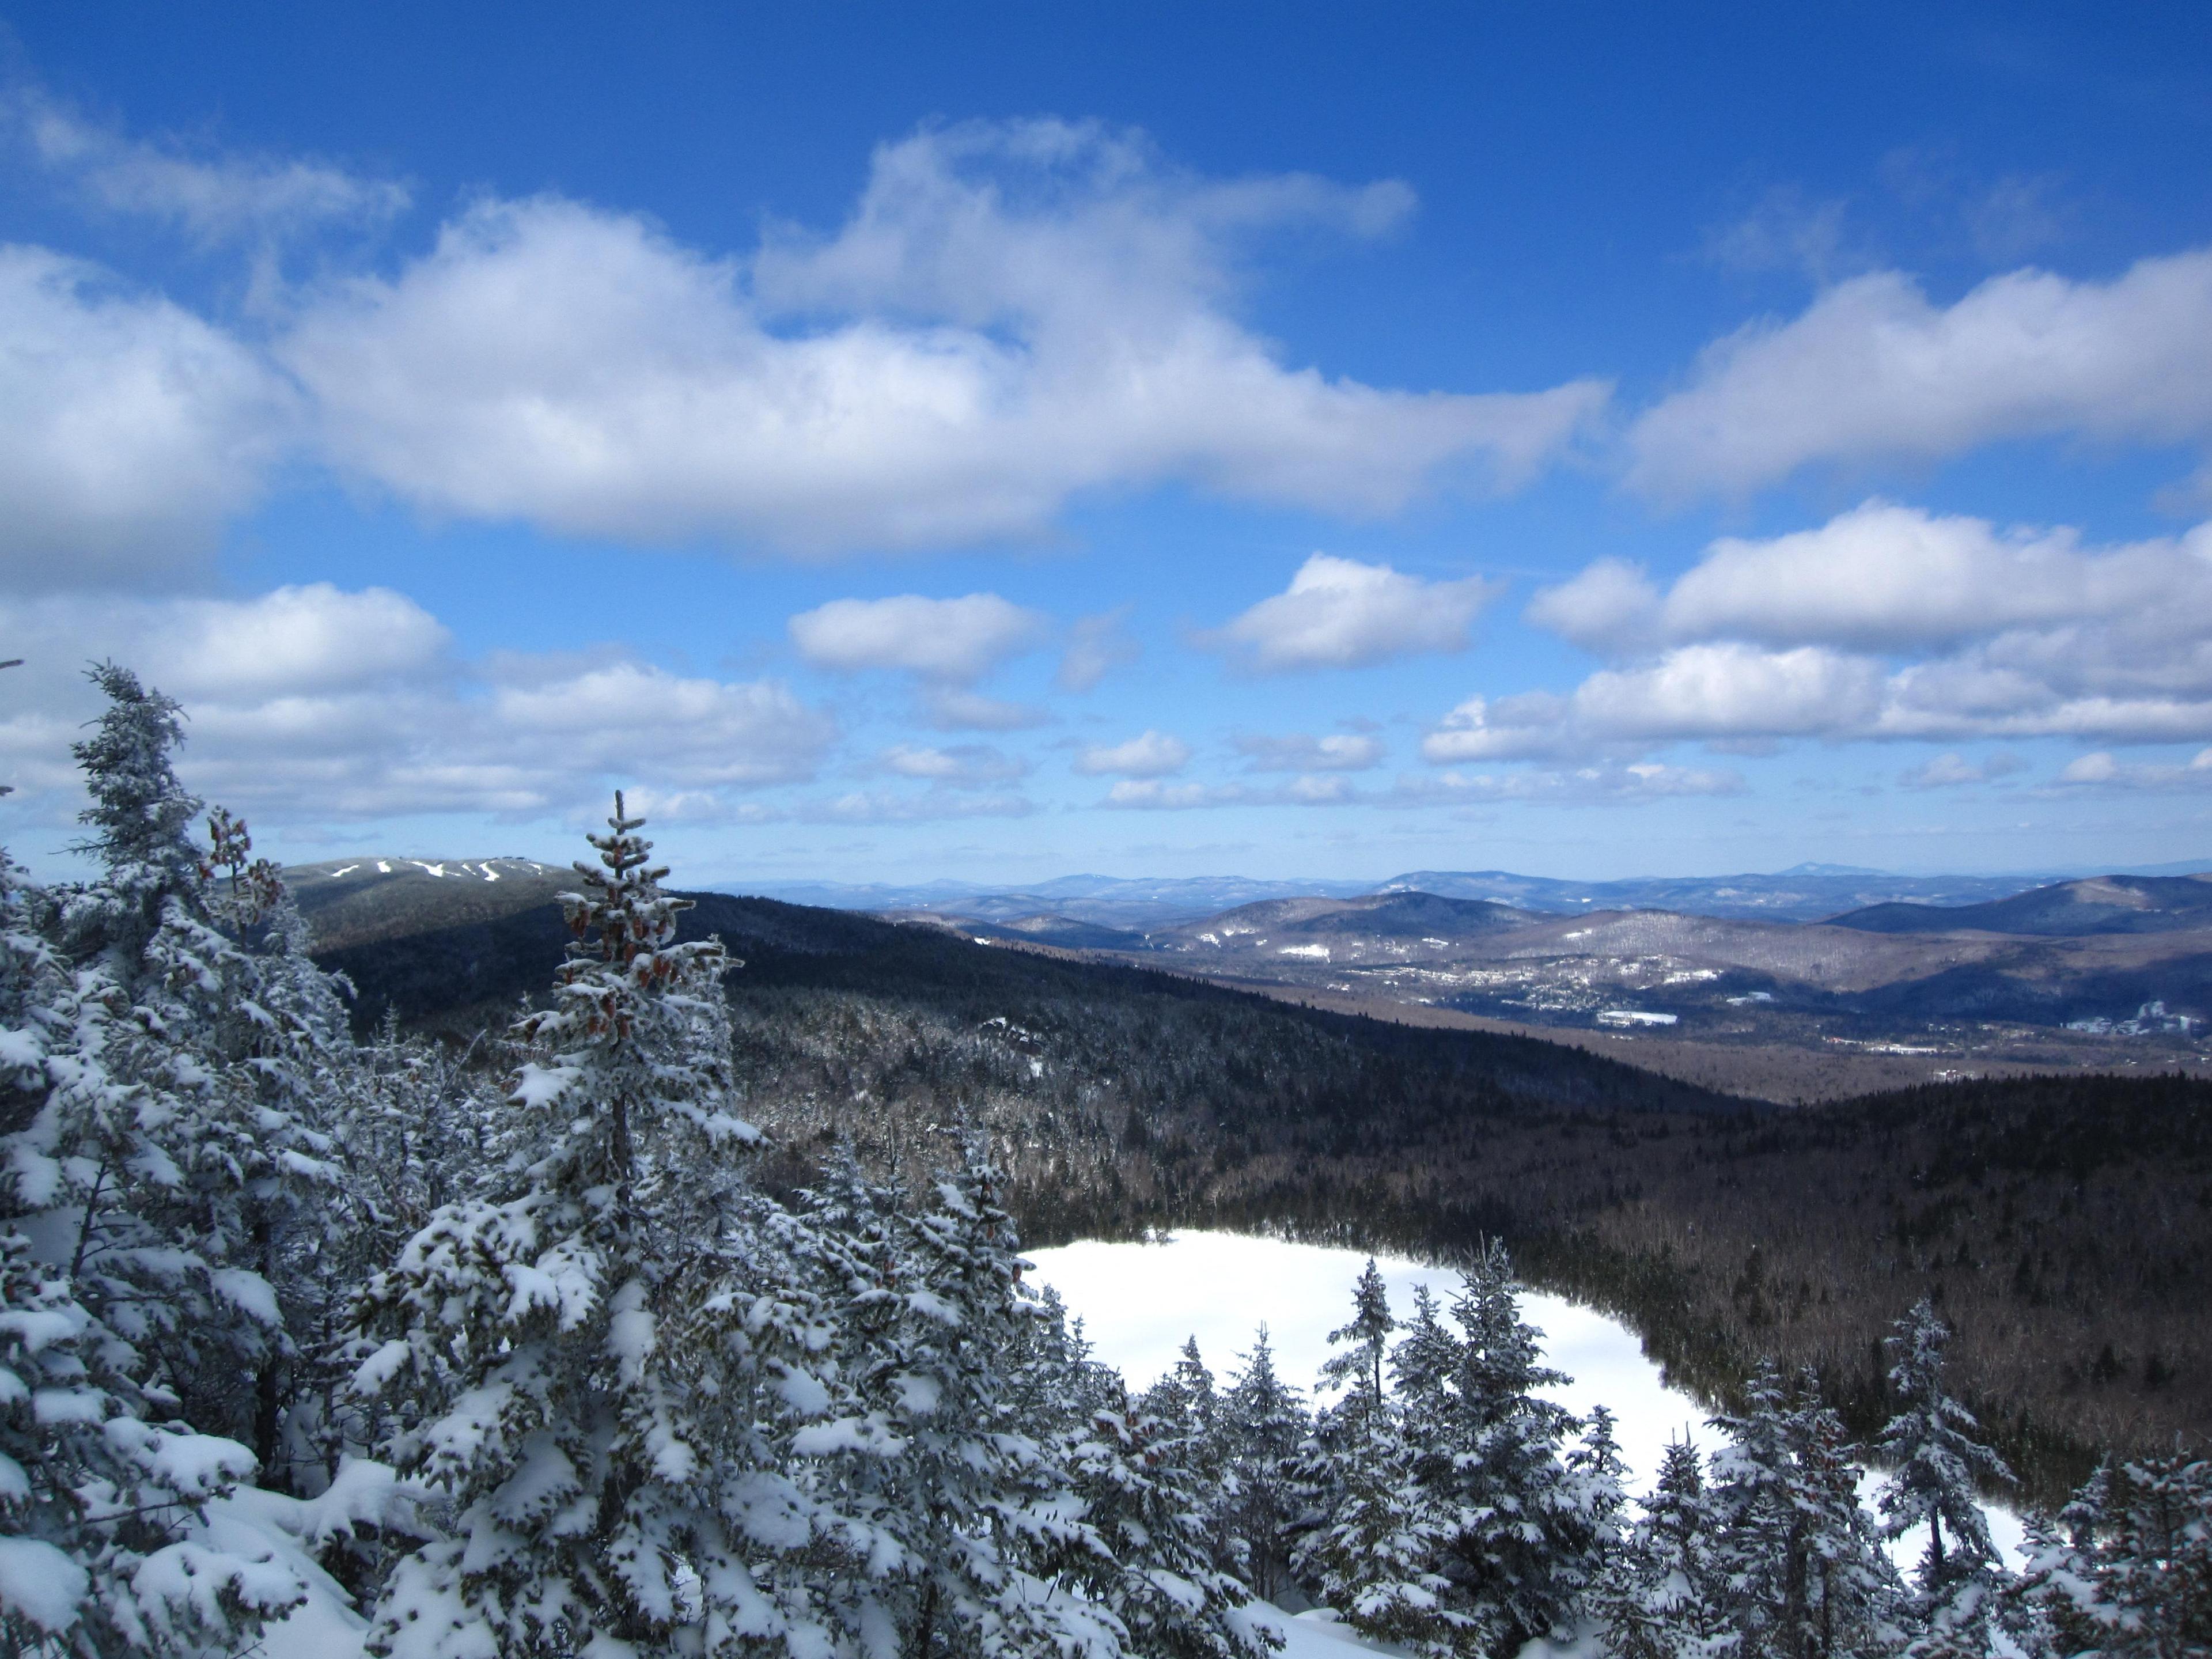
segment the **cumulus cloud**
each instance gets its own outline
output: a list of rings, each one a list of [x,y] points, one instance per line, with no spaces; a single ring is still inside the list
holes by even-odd
[[[20,712],[0,721],[0,763],[25,793],[21,809],[64,819],[76,809],[76,779],[68,748],[100,704],[81,674],[87,660],[113,657],[183,702],[190,722],[179,774],[209,799],[289,825],[442,812],[555,817],[589,807],[604,787],[639,782],[662,790],[687,818],[710,815],[709,796],[810,779],[836,736],[834,722],[774,681],[732,682],[684,675],[617,656],[583,663],[514,654],[473,664],[454,657],[446,629],[410,599],[386,590],[348,592],[321,583],[240,600],[130,599],[59,595],[0,602],[0,632],[27,661],[0,690]]]
[[[1253,804],[1254,793],[1235,785],[1207,785],[1194,782],[1171,784],[1158,778],[1123,780],[1115,784],[1100,805],[1114,810],[1154,811],[1182,811]]]
[[[1075,770],[1086,775],[1117,775],[1131,778],[1156,778],[1179,772],[1191,758],[1192,749],[1180,738],[1154,730],[1148,730],[1139,735],[1116,744],[1085,747],[1073,763]]]
[[[839,599],[790,618],[789,635],[810,664],[837,671],[900,670],[954,686],[969,684],[1002,662],[1038,644],[1049,627],[1047,618],[993,593],[976,593],[943,600],[910,594],[872,600]]]
[[[1073,625],[1054,683],[1062,690],[1081,693],[1093,690],[1113,669],[1136,659],[1141,649],[1125,630],[1132,607],[1123,606],[1109,611],[1080,618]]]
[[[806,803],[797,815],[806,821],[847,823],[900,823],[961,818],[1026,817],[1036,810],[1034,803],[1024,797],[1008,793],[978,793],[934,788],[921,793],[901,794],[884,792],[857,791]]]
[[[1629,763],[1608,763],[1559,769],[1522,771],[1499,775],[1449,771],[1431,776],[1401,777],[1391,796],[1400,805],[1455,805],[1527,801],[1566,805],[1619,804],[1669,798],[1723,796],[1741,793],[1746,787],[1741,775],[1730,770],[1682,767],[1650,762]]]
[[[1319,736],[1302,732],[1281,735],[1242,734],[1233,738],[1234,748],[1245,757],[1249,770],[1265,772],[1328,773],[1364,770],[1377,765],[1384,754],[1384,744],[1373,735],[1338,733]]]
[[[1528,617],[1583,645],[1624,659],[1565,694],[1469,699],[1432,731],[1423,750],[1433,761],[1588,752],[1684,738],[1731,744],[1806,736],[1958,741],[2059,737],[2110,743],[2185,741],[2212,736],[2212,526],[2138,543],[2093,548],[2069,528],[2000,530],[1985,520],[1871,501],[1817,528],[1763,540],[1723,538],[1663,591],[1638,568],[1607,560],[1536,596]]]
[[[639,219],[551,198],[483,203],[443,228],[433,250],[392,276],[343,284],[306,309],[280,356],[316,398],[329,450],[349,469],[428,509],[635,541],[767,540],[800,550],[920,546],[1039,534],[1074,493],[1180,481],[1237,497],[1358,514],[1391,512],[1438,479],[1474,469],[1498,485],[1520,482],[1558,453],[1607,402],[1607,388],[1586,381],[1523,395],[1385,391],[1291,367],[1231,316],[1240,254],[1268,230],[1304,228],[1370,236],[1404,215],[1402,186],[1346,187],[1309,178],[1204,181],[1170,167],[1139,138],[1094,126],[1040,121],[933,129],[879,149],[853,217],[826,239],[781,230],[748,263],[685,248]]]
[[[987,744],[958,744],[945,747],[900,744],[883,751],[878,763],[886,769],[902,776],[929,781],[948,787],[969,789],[1019,780],[1031,769],[1027,763]]]
[[[1907,788],[1923,790],[1961,787],[1995,780],[2022,771],[2024,764],[2016,756],[2000,750],[1975,762],[1954,751],[1935,756],[1903,774],[1899,781]]]
[[[2158,793],[2212,788],[2212,748],[2206,748],[2182,764],[2125,761],[2106,750],[2094,751],[2076,757],[2060,771],[2056,782],[2063,788],[2126,790]]]
[[[267,468],[283,453],[294,404],[279,379],[247,348],[167,301],[128,290],[93,266],[35,248],[0,246],[0,569],[16,590],[162,580],[191,571],[205,557],[224,524],[258,498]]]
[[[1524,619],[1586,647],[1602,649],[1641,642],[1652,630],[1659,605],[1658,594],[1644,567],[1619,558],[1605,557],[1594,562],[1568,581],[1539,590],[1525,610]]]
[[[15,249],[0,283],[0,359],[12,476],[0,475],[0,501],[21,507],[13,544],[64,553],[206,538],[243,508],[292,447],[425,512],[632,543],[773,546],[803,554],[1038,538],[1070,500],[1088,492],[1182,484],[1239,499],[1355,515],[1389,514],[1436,487],[1515,488],[1564,452],[1607,406],[1610,388],[1586,380],[1536,392],[1467,393],[1376,388],[1292,363],[1237,316],[1248,267],[1281,232],[1372,238],[1404,220],[1412,195],[1395,182],[1352,187],[1303,175],[1208,180],[1170,166],[1139,135],[1048,120],[933,128],[879,149],[850,219],[825,236],[779,227],[756,249],[727,254],[684,245],[640,216],[554,197],[481,200],[441,225],[431,246],[385,271],[285,284],[273,251],[298,230],[384,220],[406,206],[405,189],[316,162],[197,156],[125,140],[52,105],[15,102],[17,146],[97,205],[167,220],[207,243],[251,241],[259,249],[250,312],[266,326],[252,341],[160,300],[100,296],[100,274],[40,250]],[[104,492],[83,475],[106,467],[122,487]]]
[[[1501,699],[1470,698],[1452,710],[1422,741],[1423,757],[1435,763],[1558,757],[1686,739],[1717,740],[1826,734],[1869,722],[1880,710],[1883,677],[1878,663],[1817,647],[1775,652],[1730,642],[1681,647],[1652,662],[1595,673],[1565,697],[1537,692]]]
[[[408,208],[410,192],[397,181],[364,179],[337,166],[298,159],[190,154],[179,146],[144,143],[87,119],[62,102],[34,91],[21,90],[0,100],[0,125],[17,135],[34,161],[102,210],[151,217],[173,225],[204,243],[287,236],[335,222],[375,222],[389,219]]]
[[[2078,281],[2030,269],[1990,278],[1947,307],[1932,304],[1917,283],[1899,271],[1874,272],[1832,285],[1793,320],[1756,323],[1706,349],[1686,386],[1638,417],[1628,431],[1630,484],[1651,495],[1740,494],[1784,477],[1808,464],[1939,459],[1990,441],[2064,434],[2115,441],[2188,442],[2212,434],[2212,250],[2145,259],[2111,282]]]
[[[1480,576],[1434,582],[1376,565],[1316,552],[1300,567],[1285,592],[1261,601],[1200,642],[1224,651],[1243,667],[1259,672],[1358,667],[1423,652],[1454,652],[1465,649],[1473,620],[1497,589]]]

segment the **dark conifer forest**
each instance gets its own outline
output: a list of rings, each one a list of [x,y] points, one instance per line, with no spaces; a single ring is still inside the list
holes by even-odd
[[[47,887],[0,861],[0,1642],[38,1656],[298,1654],[306,1617],[393,1659],[787,1654],[797,1659],[1261,1659],[1286,1643],[1283,1609],[1320,1604],[1362,1641],[1430,1659],[1580,1656],[2191,1655],[2212,1644],[2212,1496],[2203,1265],[2212,1226],[2212,1100],[2196,1081],[2076,1078],[1949,1085],[1798,1110],[1759,1108],[1536,1040],[1406,1027],[804,908],[672,890],[622,796],[556,906],[310,955],[305,920],[244,824],[178,782],[179,708],[117,666],[97,670],[109,709],[82,744],[89,878]],[[1264,1337],[1219,1379],[1196,1352],[1141,1390],[1092,1356],[1069,1311],[1024,1281],[1029,1243],[1199,1224],[1425,1252],[1458,1268],[1454,1292],[1394,1308],[1370,1261],[1313,1401],[1275,1372]],[[1674,1446],[1649,1490],[1630,1492],[1607,1410],[1569,1413],[1518,1300],[1525,1280],[1615,1311],[1713,1406],[1706,1441]],[[2001,1559],[1982,1503],[2027,1508],[2027,1559]]]

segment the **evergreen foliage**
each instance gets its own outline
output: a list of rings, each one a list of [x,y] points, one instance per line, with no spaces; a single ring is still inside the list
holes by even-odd
[[[83,744],[92,878],[48,892],[0,857],[0,1649],[48,1659],[246,1655],[308,1589],[229,1504],[313,1506],[297,1537],[372,1611],[371,1650],[414,1659],[764,1654],[816,1659],[1261,1659],[1279,1640],[1261,1601],[1318,1597],[1361,1632],[1431,1659],[1504,1659],[1537,1638],[1628,1659],[1935,1659],[1998,1653],[2173,1659],[2212,1649],[2212,1466],[2195,1453],[2106,1462],[2057,1517],[2034,1522],[2035,1559],[2016,1580],[1998,1558],[1978,1497],[2010,1477],[1942,1376],[1948,1329],[1923,1302],[1895,1330],[1878,1519],[1857,1501],[1858,1452],[1811,1378],[1752,1377],[1711,1462],[1674,1445],[1631,1524],[1610,1414],[1564,1411],[1502,1248],[1475,1249],[1448,1304],[1420,1291],[1401,1324],[1370,1259],[1322,1376],[1335,1400],[1310,1416],[1261,1330],[1224,1384],[1189,1342],[1172,1370],[1134,1399],[1054,1297],[1030,1290],[1006,1200],[1009,1143],[969,1124],[953,1166],[912,1191],[840,1142],[791,1203],[758,1178],[719,942],[678,939],[682,911],[621,799],[565,907],[573,940],[545,1006],[464,1048],[347,1029],[344,987],[307,960],[298,913],[236,817],[203,811],[174,774],[180,711],[119,667],[100,666],[109,708]],[[1882,1547],[1923,1529],[1928,1540],[1908,1589]]]
[[[1943,1350],[1950,1334],[1924,1299],[1900,1321],[1889,1345],[1898,1357],[1889,1381],[1899,1405],[1875,1448],[1887,1473],[1877,1499],[1887,1536],[1894,1539],[1923,1526],[1929,1534],[1917,1575],[1916,1619],[1922,1629],[1911,1650],[1917,1659],[1977,1659],[1993,1651],[1996,1617],[2006,1577],[1979,1499],[1979,1489],[2014,1484],[2012,1474],[2001,1458],[1977,1438],[1975,1417],[1943,1389]]]

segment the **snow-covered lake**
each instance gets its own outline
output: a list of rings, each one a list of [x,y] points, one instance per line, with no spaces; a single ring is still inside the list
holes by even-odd
[[[1188,1230],[1152,1243],[1085,1242],[1024,1253],[1036,1266],[1036,1280],[1057,1290],[1103,1360],[1119,1368],[1134,1389],[1147,1386],[1174,1364],[1186,1340],[1194,1336],[1218,1380],[1237,1370],[1259,1324],[1267,1326],[1279,1376],[1313,1395],[1319,1367],[1333,1351],[1326,1337],[1351,1317],[1352,1287],[1369,1258],[1368,1252],[1221,1232]],[[1600,1403],[1613,1410],[1632,1493],[1647,1489],[1669,1440],[1687,1436],[1708,1453],[1719,1444],[1705,1406],[1684,1390],[1668,1387],[1633,1331],[1604,1314],[1553,1295],[1529,1290],[1522,1296],[1523,1316],[1541,1332],[1547,1363],[1573,1380],[1546,1393],[1581,1416]],[[1411,1313],[1414,1287],[1425,1284],[1446,1305],[1459,1282],[1457,1272],[1401,1257],[1376,1255],[1395,1314]],[[2016,1548],[2024,1534],[2017,1516],[1992,1507],[1991,1529],[2001,1548]],[[1901,1566],[1917,1562],[1920,1541],[1908,1534],[1893,1550]]]
[[[1024,1253],[1036,1266],[1036,1279],[1057,1290],[1094,1345],[1098,1358],[1119,1368],[1133,1389],[1148,1385],[1174,1364],[1186,1340],[1195,1335],[1202,1356],[1218,1380],[1239,1368],[1259,1324],[1267,1324],[1279,1375],[1313,1397],[1319,1368],[1333,1352],[1326,1336],[1351,1318],[1352,1287],[1369,1259],[1369,1252],[1222,1232],[1188,1231],[1148,1243],[1086,1242]],[[1668,1387],[1632,1332],[1602,1313],[1532,1290],[1522,1297],[1524,1318],[1543,1332],[1547,1362],[1574,1380],[1546,1393],[1581,1416],[1600,1403],[1613,1409],[1632,1490],[1640,1490],[1656,1472],[1667,1442],[1687,1435],[1702,1446],[1713,1443],[1705,1407],[1689,1394]],[[1455,1270],[1377,1254],[1394,1313],[1402,1319],[1412,1313],[1414,1287],[1425,1284],[1447,1308],[1460,1280]]]

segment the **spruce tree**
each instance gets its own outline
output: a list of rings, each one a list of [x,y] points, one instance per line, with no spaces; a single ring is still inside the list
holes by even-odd
[[[1792,1396],[1770,1364],[1747,1383],[1743,1409],[1712,1419],[1728,1440],[1712,1461],[1711,1498],[1721,1522],[1714,1556],[1728,1590],[1722,1617],[1743,1649],[1788,1659],[1831,1659],[1887,1654],[1901,1644],[1894,1617],[1899,1586],[1873,1521],[1856,1501],[1856,1475],[1839,1419],[1820,1402],[1809,1376]]]
[[[2105,1461],[2060,1513],[2057,1528],[2040,1518],[2031,1522],[2031,1563],[2017,1590],[2017,1599],[2040,1616],[2062,1655],[2096,1655],[2098,1659],[2191,1659],[2212,1651],[2212,1460],[2178,1451],[2170,1456]]]
[[[1275,1601],[1288,1583],[1291,1528],[1303,1516],[1310,1496],[1297,1475],[1297,1451],[1309,1433],[1310,1419],[1297,1391],[1283,1382],[1276,1372],[1267,1328],[1261,1324],[1240,1370],[1232,1376],[1223,1402],[1222,1420],[1230,1468],[1234,1472],[1236,1498],[1228,1522],[1241,1542],[1246,1581],[1262,1599]]]
[[[1078,1582],[1119,1620],[1128,1650],[1161,1659],[1256,1659],[1279,1641],[1248,1613],[1251,1591],[1218,1565],[1206,1473],[1207,1452],[1197,1412],[1187,1408],[1180,1423],[1122,1403],[1122,1409],[1096,1413],[1090,1435],[1069,1453],[1075,1488],[1103,1549],[1088,1558],[1091,1570]]]
[[[1437,1556],[1447,1524],[1416,1468],[1425,1447],[1408,1438],[1398,1405],[1382,1387],[1389,1334],[1396,1326],[1379,1268],[1371,1258],[1354,1288],[1353,1317],[1328,1339],[1349,1346],[1324,1363],[1323,1379],[1346,1389],[1340,1401],[1322,1413],[1308,1462],[1309,1474],[1323,1491],[1327,1522],[1304,1533],[1292,1553],[1294,1569],[1361,1634],[1437,1656],[1453,1653],[1465,1630],[1465,1618],[1445,1603],[1450,1586],[1437,1570]]]
[[[1421,1475],[1449,1518],[1439,1568],[1452,1584],[1451,1604],[1468,1620],[1472,1652],[1513,1652],[1528,1638],[1563,1630],[1573,1611],[1603,1530],[1611,1532],[1610,1512],[1601,1522],[1583,1508],[1586,1493],[1571,1477],[1564,1458],[1565,1438],[1578,1426],[1570,1413],[1534,1392],[1568,1379],[1540,1364],[1540,1333],[1522,1319],[1509,1255],[1493,1240],[1468,1266],[1450,1312],[1459,1331],[1440,1436],[1416,1449]],[[1617,1458],[1604,1478],[1617,1484]]]
[[[1330,1357],[1322,1366],[1322,1377],[1330,1384],[1352,1390],[1349,1403],[1356,1412],[1379,1413],[1384,1398],[1384,1364],[1389,1335],[1396,1323],[1389,1304],[1387,1284],[1371,1256],[1355,1285],[1353,1316],[1346,1324],[1328,1334],[1330,1345],[1350,1344],[1345,1352]]]
[[[1111,1654],[1118,1632],[1076,1589],[1096,1571],[1103,1553],[1049,1437],[1039,1437],[1017,1402],[1037,1389],[1030,1331],[1036,1304],[1027,1297],[1013,1225],[1000,1200],[1001,1177],[980,1136],[969,1134],[961,1168],[936,1182],[935,1202],[921,1215],[879,1217],[849,1245],[828,1237],[818,1247],[840,1285],[825,1305],[824,1337],[834,1358],[830,1414],[795,1437],[801,1480],[822,1506],[821,1531],[834,1553],[811,1582],[830,1627],[866,1651],[897,1650],[913,1659],[979,1659],[996,1654]]]
[[[1725,1601],[1714,1556],[1717,1521],[1705,1490],[1702,1464],[1695,1447],[1686,1440],[1669,1443],[1651,1493],[1642,1502],[1643,1515],[1607,1561],[1590,1594],[1588,1607],[1613,1659],[1678,1659],[1713,1650],[1726,1630],[1720,1615]]]
[[[91,735],[75,747],[92,801],[81,817],[93,833],[80,848],[100,860],[96,878],[63,896],[58,940],[74,972],[74,1018],[60,1082],[25,1135],[22,1177],[77,1217],[67,1265],[74,1294],[105,1327],[137,1346],[149,1368],[144,1379],[198,1426],[249,1440],[276,1479],[282,1425],[295,1381],[301,1264],[312,1255],[333,1170],[316,1116],[329,1072],[347,1063],[343,1020],[327,981],[295,948],[271,866],[247,863],[245,826],[219,811],[210,821],[215,848],[200,848],[190,834],[199,805],[175,777],[173,752],[182,739],[181,710],[125,670],[103,664],[91,676],[110,701]]]
[[[1924,1525],[1929,1533],[1918,1570],[1913,1614],[1920,1628],[1910,1650],[1916,1659],[1976,1659],[1994,1650],[1996,1615],[2007,1579],[1978,1496],[1980,1484],[2012,1483],[2013,1474],[1996,1454],[1975,1437],[1976,1420],[1943,1387],[1943,1354],[1949,1334],[1925,1299],[1899,1322],[1889,1343],[1897,1358],[1888,1377],[1898,1407],[1875,1448],[1887,1472],[1876,1501],[1890,1539]]]
[[[205,1504],[252,1473],[256,1461],[246,1447],[167,1419],[179,1403],[152,1376],[143,1352],[82,1304],[69,1258],[81,1235],[58,1205],[76,1189],[57,1097],[112,1100],[86,1030],[106,1015],[105,982],[73,974],[58,942],[58,908],[0,853],[0,1642],[8,1652],[88,1659],[127,1651],[181,1656],[240,1646],[300,1601],[302,1587],[263,1549],[218,1548],[202,1529]]]
[[[822,1406],[825,1392],[808,1370],[805,1310],[765,1230],[751,1225],[737,1156],[757,1133],[728,1112],[729,1058],[713,1044],[726,958],[718,941],[678,944],[677,920],[688,902],[669,896],[618,793],[596,866],[578,863],[583,890],[562,896],[575,941],[555,984],[552,1006],[524,1023],[538,1056],[523,1067],[513,1093],[512,1156],[494,1194],[451,1202],[434,1214],[364,1295],[363,1323],[386,1340],[362,1366],[355,1386],[397,1415],[394,1463],[450,1493],[455,1531],[400,1560],[374,1612],[370,1650],[398,1656],[591,1654],[668,1650],[724,1655],[789,1631],[805,1618],[756,1566],[808,1542],[813,1510],[784,1472],[789,1421]]]

